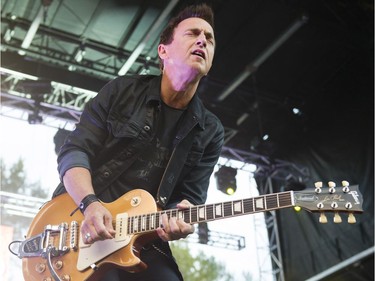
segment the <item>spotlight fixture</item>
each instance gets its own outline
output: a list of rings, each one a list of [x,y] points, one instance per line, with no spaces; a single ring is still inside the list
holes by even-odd
[[[32,125],[37,124],[41,124],[43,122],[43,118],[41,114],[40,114],[38,109],[36,110],[35,110],[31,113],[28,115],[28,123]]]
[[[5,33],[3,38],[5,42],[9,42],[13,37],[15,33],[15,32],[14,28],[8,28]]]
[[[217,189],[228,195],[231,195],[235,193],[237,188],[236,181],[237,170],[234,168],[225,166],[221,166],[217,172],[216,171],[215,176],[217,184]]]
[[[86,53],[85,47],[85,43],[83,41],[77,49],[75,53],[74,60],[79,63],[81,63]]]

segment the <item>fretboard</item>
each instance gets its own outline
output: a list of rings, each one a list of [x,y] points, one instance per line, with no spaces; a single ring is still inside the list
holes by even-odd
[[[168,218],[175,217],[179,219],[183,219],[186,223],[192,224],[239,216],[249,214],[274,210],[293,206],[294,204],[292,191],[270,194],[262,196],[219,203],[195,206],[182,210],[174,209],[166,210],[154,213],[145,214],[128,217],[127,228],[127,233],[132,234],[148,232],[152,231],[161,226],[161,215],[166,214]]]

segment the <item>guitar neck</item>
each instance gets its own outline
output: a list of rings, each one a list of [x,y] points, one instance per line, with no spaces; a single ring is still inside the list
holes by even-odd
[[[168,218],[175,217],[182,220],[187,223],[192,224],[203,222],[211,221],[238,216],[255,213],[269,211],[294,206],[294,202],[293,191],[284,192],[271,194],[250,198],[211,204],[194,206],[186,209],[181,210],[175,209],[165,210],[155,213],[133,216],[128,218],[128,233],[132,234],[148,232],[152,231],[161,226],[161,215],[166,214]]]

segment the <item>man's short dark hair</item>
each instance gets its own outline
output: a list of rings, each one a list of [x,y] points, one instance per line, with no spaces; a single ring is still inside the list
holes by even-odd
[[[174,17],[170,20],[168,24],[161,34],[159,44],[163,44],[168,45],[173,41],[174,31],[177,26],[181,22],[186,19],[195,17],[203,19],[207,22],[214,28],[214,16],[212,8],[206,4],[200,4],[198,5],[194,5],[188,6],[181,11]],[[160,59],[160,68],[163,69],[163,63]]]
[[[163,31],[160,36],[160,44],[169,44],[173,41],[174,30],[178,25],[181,22],[186,19],[195,17],[200,18],[206,21],[214,28],[214,17],[213,12],[211,7],[206,4],[201,4],[199,5],[195,5],[189,6],[184,9],[176,16],[172,18],[169,22],[167,26]]]

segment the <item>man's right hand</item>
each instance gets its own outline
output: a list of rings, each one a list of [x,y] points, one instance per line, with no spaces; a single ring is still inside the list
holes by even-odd
[[[86,209],[84,213],[84,220],[81,226],[81,233],[83,240],[84,244],[91,244],[98,240],[113,239],[116,233],[113,227],[112,220],[112,216],[110,212],[99,202],[92,202]]]

